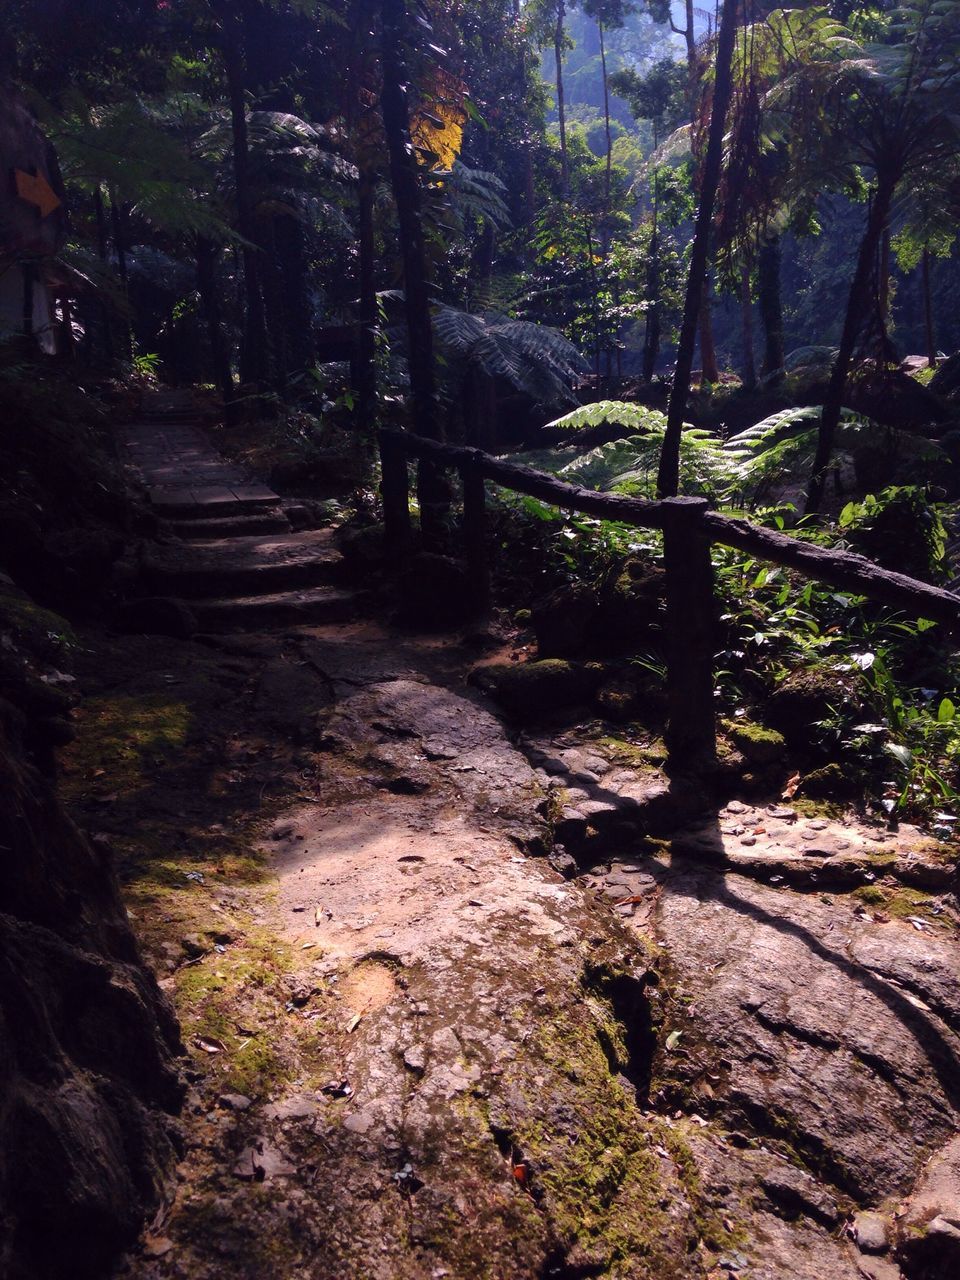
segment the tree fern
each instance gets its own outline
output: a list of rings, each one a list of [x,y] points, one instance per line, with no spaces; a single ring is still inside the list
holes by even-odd
[[[476,314],[441,305],[433,311],[435,336],[449,358],[476,366],[488,376],[505,380],[539,404],[553,405],[574,400],[573,388],[586,371],[586,365],[577,349],[555,329],[527,322],[511,320],[495,313]]]
[[[822,408],[818,406],[788,409],[772,415],[729,438],[723,447],[733,463],[740,488],[753,501],[757,501],[777,485],[806,478],[813,463]],[[868,447],[882,447],[905,466],[922,473],[943,463],[946,456],[936,443],[894,428],[882,427],[868,417],[844,408],[837,434],[837,449],[850,453]]]

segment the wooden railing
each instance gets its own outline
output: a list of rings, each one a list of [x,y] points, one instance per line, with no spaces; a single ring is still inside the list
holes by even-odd
[[[952,632],[960,632],[960,596],[880,566],[853,552],[824,548],[711,509],[706,499],[683,497],[654,501],[602,493],[561,481],[554,476],[489,455],[478,449],[446,445],[394,429],[379,432],[386,543],[390,554],[401,560],[409,550],[411,537],[408,460],[414,458],[460,472],[463,488],[463,530],[465,559],[482,607],[489,603],[490,579],[486,517],[486,480],[563,509],[639,527],[662,530],[666,579],[667,677],[668,721],[665,737],[671,768],[677,770],[708,766],[716,757],[714,654],[715,594],[710,550],[713,543],[734,547],[845,591],[867,597],[939,623]]]

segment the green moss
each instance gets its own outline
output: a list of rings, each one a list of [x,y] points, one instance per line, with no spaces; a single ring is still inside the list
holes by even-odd
[[[589,995],[577,1009],[566,1009],[537,1030],[534,1054],[562,1078],[544,1094],[531,1092],[529,1081],[520,1076],[509,1083],[531,1097],[512,1139],[533,1174],[532,1193],[547,1214],[562,1247],[611,1276],[633,1274],[637,1258],[646,1258],[650,1272],[665,1280],[681,1274],[683,1246],[678,1247],[678,1225],[661,1207],[667,1191],[647,1127],[633,1102],[611,1070],[611,1060],[622,1065],[628,1060],[622,1029],[606,1002]],[[559,1126],[550,1122],[554,1113],[564,1119]]]
[[[759,724],[744,720],[725,721],[723,727],[731,743],[750,763],[758,765],[772,764],[782,759],[786,751],[786,742],[782,734]]]
[[[11,630],[32,646],[37,645],[47,648],[52,641],[56,645],[76,645],[76,638],[70,624],[61,616],[36,604],[25,597],[0,592],[0,630]]]
[[[867,885],[854,890],[853,896],[866,904],[878,906],[884,904],[887,896],[883,889],[875,885]]]
[[[135,790],[151,781],[153,771],[178,754],[186,744],[192,721],[191,709],[186,702],[159,695],[92,697],[85,704],[79,736],[64,755],[80,787],[89,786],[101,775],[112,792]]]

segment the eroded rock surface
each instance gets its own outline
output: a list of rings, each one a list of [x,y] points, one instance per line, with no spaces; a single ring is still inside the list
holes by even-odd
[[[135,1238],[147,1214],[156,1209],[168,1186],[176,1154],[173,1115],[179,1108],[181,1090],[174,1062],[180,1039],[171,1012],[138,955],[106,851],[83,838],[65,816],[47,783],[23,760],[0,703],[0,1036],[0,1273],[8,1280],[55,1280],[102,1276],[113,1257]]]

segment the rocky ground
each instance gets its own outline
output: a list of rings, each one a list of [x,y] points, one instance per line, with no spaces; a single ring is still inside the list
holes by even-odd
[[[955,853],[911,830],[887,831],[771,796],[769,804],[666,783],[641,733],[596,723],[523,731],[504,722],[470,675],[477,662],[510,661],[509,636],[423,638],[368,621],[324,620],[196,639],[86,634],[76,670],[83,694],[76,741],[63,752],[61,788],[80,822],[115,850],[135,927],[182,1020],[189,1090],[178,1192],[118,1271],[127,1280],[450,1280],[588,1277],[923,1280],[960,1271],[960,1166]]]

